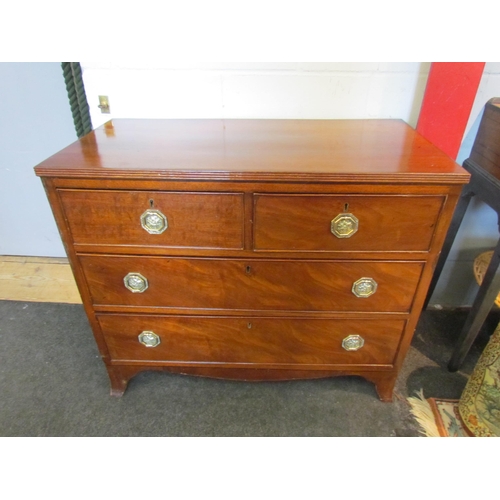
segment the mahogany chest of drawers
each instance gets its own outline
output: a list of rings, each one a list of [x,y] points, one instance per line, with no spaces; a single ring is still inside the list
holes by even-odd
[[[109,373],[112,395],[122,395],[131,377],[143,370],[163,370],[177,373],[243,380],[277,380],[359,375],[375,383],[380,399],[390,402],[397,375],[409,346],[459,193],[469,177],[466,171],[400,120],[112,120],[37,166],[36,173],[42,178],[100,353]]]

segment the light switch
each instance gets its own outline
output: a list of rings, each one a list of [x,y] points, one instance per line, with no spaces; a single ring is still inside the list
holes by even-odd
[[[109,100],[108,96],[104,96],[100,95],[99,97],[98,95],[99,101],[99,106],[97,106],[101,109],[101,113],[105,114],[109,114],[110,113],[110,109]]]

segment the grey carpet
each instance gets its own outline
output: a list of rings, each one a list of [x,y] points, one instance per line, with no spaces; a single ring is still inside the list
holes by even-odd
[[[410,413],[405,397],[422,388],[426,397],[459,398],[467,379],[499,318],[493,312],[461,370],[450,374],[446,367],[456,337],[465,319],[464,312],[425,311],[421,318],[410,351],[398,380],[393,404],[380,402],[371,383],[355,376],[308,381],[250,383],[224,381],[145,371],[132,379],[124,396],[120,399],[110,398],[107,374],[96,347],[82,306],[59,304],[0,301],[0,436],[347,436],[419,436],[418,426]]]

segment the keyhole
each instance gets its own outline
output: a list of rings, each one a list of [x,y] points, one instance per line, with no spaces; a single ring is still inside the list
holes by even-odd
[[[154,200],[152,199],[149,200],[150,208],[153,208],[154,204]]]
[[[344,208],[344,212],[348,212],[349,206],[349,204],[347,203],[345,203]]]
[[[248,329],[251,329],[252,327],[252,323],[249,322],[247,325]]]
[[[248,276],[251,272],[251,266],[246,266],[246,273]]]

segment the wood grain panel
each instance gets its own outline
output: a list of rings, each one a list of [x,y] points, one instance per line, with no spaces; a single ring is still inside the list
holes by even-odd
[[[75,244],[82,244],[130,246],[137,245],[147,245],[157,247],[185,247],[239,249],[243,248],[244,220],[243,195],[236,193],[191,193],[143,191],[58,190]],[[141,225],[141,215],[150,208],[158,210],[167,218],[168,227],[162,234],[150,234]]]
[[[243,260],[235,259],[197,259],[82,255],[80,258],[94,303],[100,305],[150,306],[201,309],[328,311],[360,311],[405,312],[410,309],[423,266],[422,262],[352,262]],[[363,277],[371,277],[379,284],[375,294],[366,298],[358,298],[351,291],[354,282]],[[149,288],[142,293],[132,293],[124,287],[123,278],[129,273],[140,273],[149,281]]]
[[[499,111],[500,105],[500,98],[493,98],[486,104],[483,116],[470,155],[470,160],[478,164],[498,179],[500,179],[500,115]]]
[[[405,323],[401,320],[361,320],[357,321],[343,320],[267,318],[240,317],[236,318],[114,315],[99,315],[98,319],[103,331],[113,361],[136,360],[164,361],[174,363],[205,362],[226,364],[247,363],[263,365],[268,364],[310,365],[355,364],[392,364]],[[342,346],[342,340],[349,335],[361,335],[366,343],[357,351],[346,351]],[[143,331],[153,331],[162,339],[158,347],[147,347],[139,343],[138,336]]]
[[[254,238],[256,250],[306,251],[416,251],[429,250],[436,222],[445,198],[438,196],[387,196],[343,195],[339,196],[303,195],[274,195],[260,194],[255,196],[255,213]],[[351,213],[359,220],[358,231],[348,238],[338,238],[331,233],[331,222],[336,216],[346,212]]]

